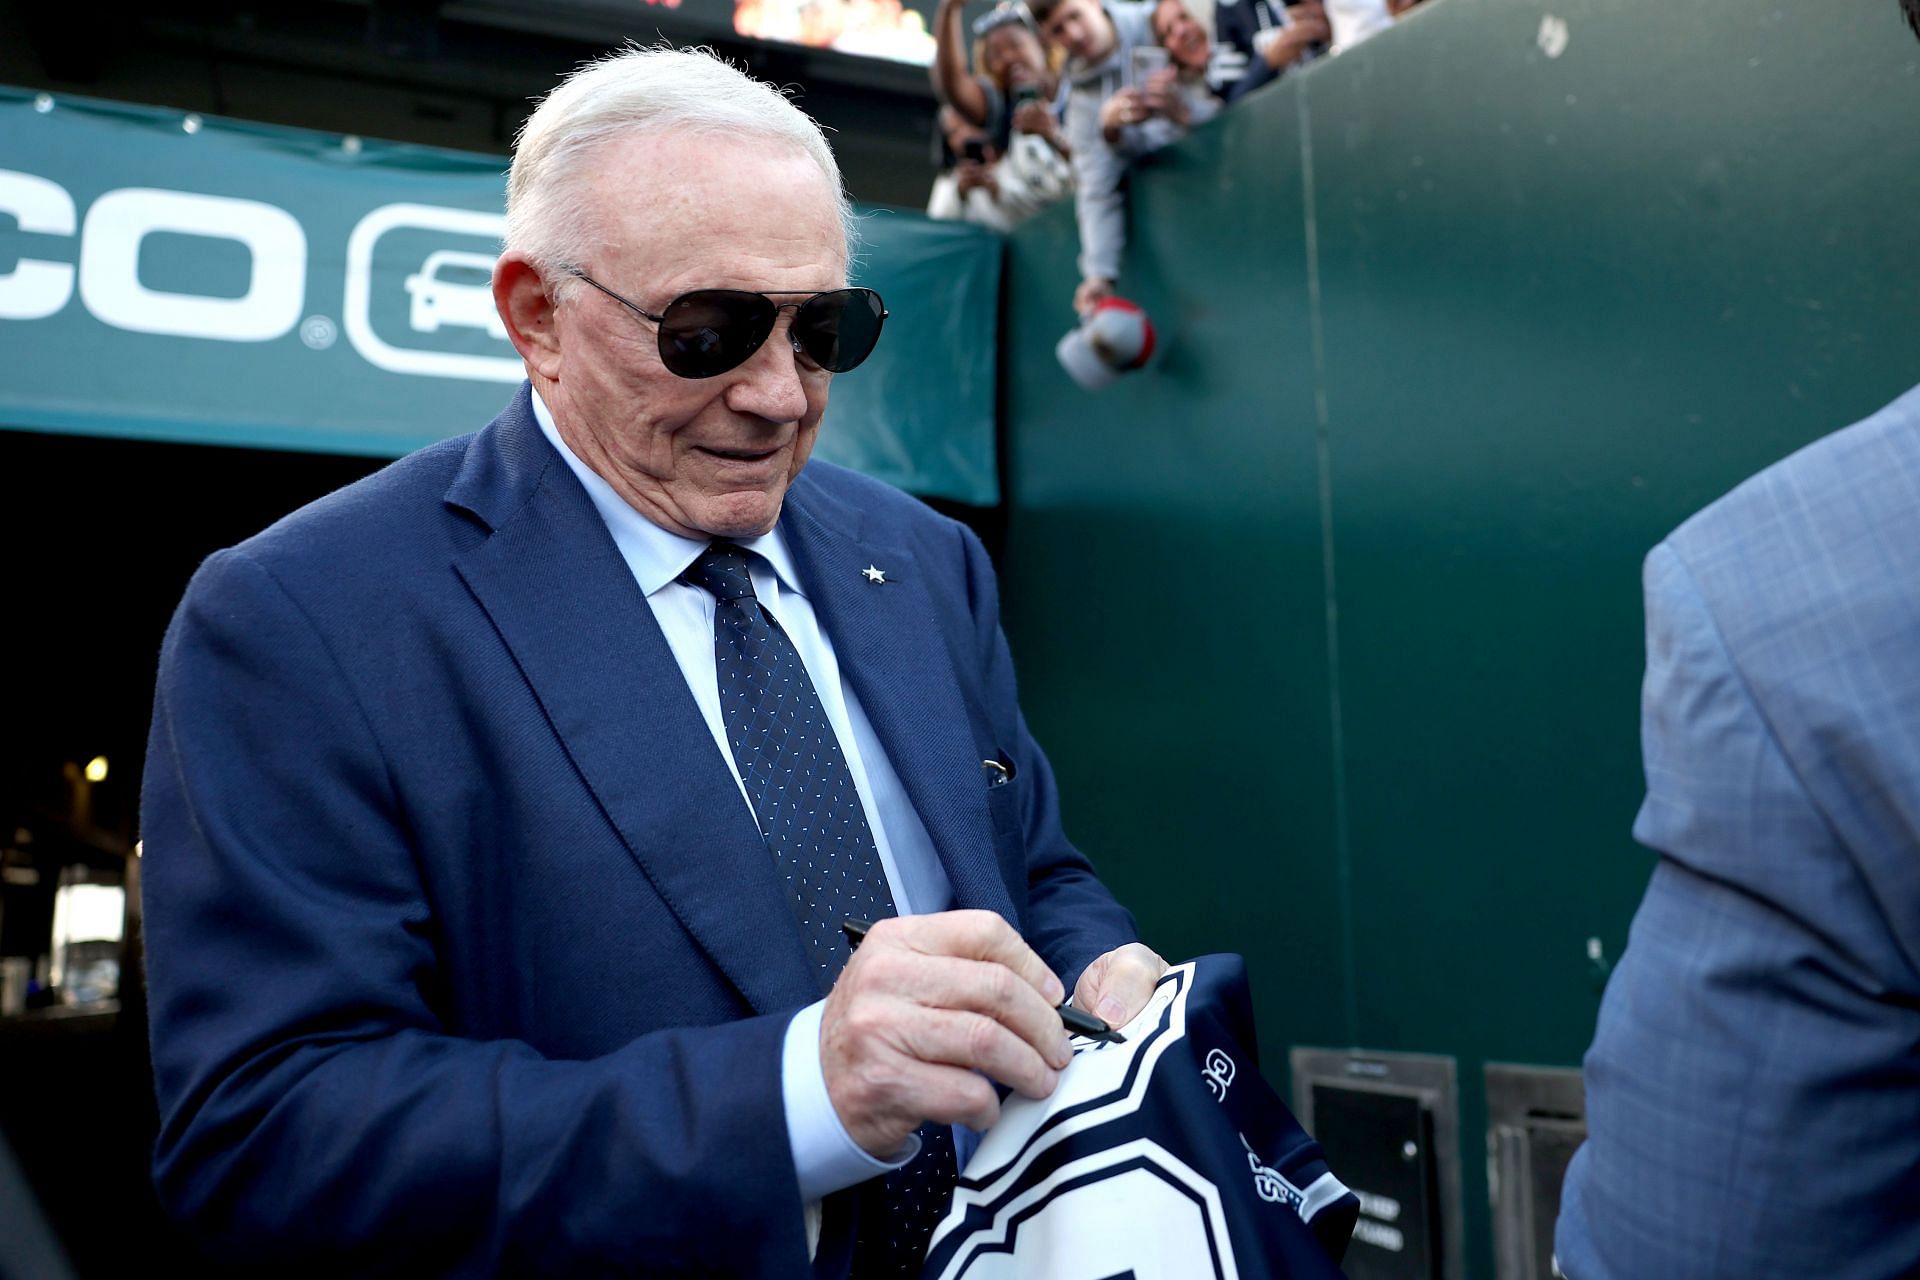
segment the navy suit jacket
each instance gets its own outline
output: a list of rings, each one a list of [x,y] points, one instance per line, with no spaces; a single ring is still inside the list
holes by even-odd
[[[1585,1070],[1590,1136],[1568,1171],[1557,1238],[1560,1263],[1571,1280],[1883,1280],[1920,1274],[1920,389],[1868,420],[1819,442],[1756,477],[1685,524],[1647,558],[1648,659],[1642,729],[1648,792],[1634,834],[1661,857],[1604,1000]]]
[[[584,490],[536,427],[526,387],[484,430],[419,452],[209,559],[195,576],[164,643],[143,802],[144,884],[155,1072],[162,1119],[155,1173],[164,1203],[228,1253],[408,1274],[805,1274],[804,1220],[781,1107],[780,1048],[790,1015],[820,995],[765,846],[644,598]],[[1134,936],[1133,925],[1060,832],[1052,774],[1020,715],[989,562],[970,532],[884,485],[815,461],[789,490],[780,524],[817,614],[939,853],[960,907],[991,909],[1013,922],[1070,987],[1089,960]],[[1012,781],[989,788],[982,759],[1011,760]]]

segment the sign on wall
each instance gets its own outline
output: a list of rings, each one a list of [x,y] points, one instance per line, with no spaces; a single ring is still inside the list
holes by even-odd
[[[671,28],[676,41],[706,38],[729,32],[739,36],[927,67],[934,60],[935,42],[932,31],[938,0],[576,0],[578,7],[605,12],[636,38],[646,41],[652,18]],[[986,11],[990,0],[970,0],[966,15],[969,20]],[[546,7],[520,0],[522,10],[537,10]]]
[[[489,277],[503,231],[503,159],[261,126],[0,88],[0,427],[390,456],[485,425],[524,377],[490,299]],[[998,500],[994,458],[995,341],[1000,241],[981,229],[870,210],[853,280],[880,290],[892,313],[880,348],[862,368],[836,379],[818,453],[919,493],[990,506]]]

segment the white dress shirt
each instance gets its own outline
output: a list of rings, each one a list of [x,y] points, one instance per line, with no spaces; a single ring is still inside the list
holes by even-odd
[[[819,696],[851,771],[896,907],[901,915],[942,911],[952,906],[953,891],[928,835],[851,687],[843,684],[835,653],[802,589],[791,558],[777,528],[764,536],[735,541],[755,554],[749,569],[757,598],[793,642]],[[714,648],[714,596],[678,579],[709,543],[668,532],[639,513],[566,445],[536,388],[531,405],[539,427],[586,490],[641,589],[750,812],[751,806],[730,749],[720,704]],[[850,1139],[829,1099],[818,1051],[822,1000],[801,1010],[789,1024],[783,1047],[782,1086],[787,1129],[803,1202],[807,1204],[810,1244],[817,1240],[819,1198],[905,1164],[919,1149],[916,1138],[893,1161],[877,1161]],[[977,1139],[969,1130],[955,1128],[962,1163]]]

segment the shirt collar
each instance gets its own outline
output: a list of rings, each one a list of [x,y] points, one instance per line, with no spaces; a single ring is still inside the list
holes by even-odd
[[[556,424],[537,387],[532,389],[532,410],[540,430],[582,484],[646,596],[651,596],[677,579],[709,544],[707,540],[690,539],[658,526],[623,499],[606,480],[575,455],[558,432]],[[763,557],[773,568],[782,589],[804,596],[790,555],[777,525],[770,533],[749,539],[736,539],[739,545]]]

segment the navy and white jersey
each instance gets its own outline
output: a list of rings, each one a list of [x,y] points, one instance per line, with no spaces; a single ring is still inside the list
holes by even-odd
[[[935,1230],[924,1273],[926,1280],[1101,1280],[1122,1275],[1137,1280],[1335,1280],[1357,1216],[1358,1200],[1328,1169],[1321,1150],[1259,1074],[1245,964],[1237,955],[1212,955],[1168,969],[1143,1012],[1124,1028],[1124,1046],[1075,1040],[1076,1056],[1045,1101],[1011,1097],[962,1172],[949,1212]]]

